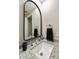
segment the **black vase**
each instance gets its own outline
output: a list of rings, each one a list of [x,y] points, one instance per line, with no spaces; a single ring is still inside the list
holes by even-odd
[[[25,51],[27,50],[27,42],[24,42],[22,45],[22,50]]]
[[[52,28],[47,28],[47,40],[52,41],[54,41],[53,36],[53,32]]]
[[[36,29],[34,29],[34,36],[37,37],[38,35],[38,30]]]

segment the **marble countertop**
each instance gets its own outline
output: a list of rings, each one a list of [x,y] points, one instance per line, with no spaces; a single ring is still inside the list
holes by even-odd
[[[42,43],[42,39],[39,43],[38,39],[37,41],[35,40],[32,41],[27,44],[29,44],[27,48],[29,49],[27,49],[28,51],[23,52],[21,48],[19,53],[20,55],[20,59],[27,59],[25,58],[30,59],[38,59],[36,58],[31,56],[29,51],[30,49],[31,48],[32,48],[38,44],[40,44],[41,41]],[[54,47],[49,58],[50,59],[59,59],[59,41],[56,41],[51,43],[55,46]],[[34,43],[32,47],[31,44],[33,43]],[[29,58],[26,57],[29,56]],[[48,42],[48,41],[47,40],[47,42]]]

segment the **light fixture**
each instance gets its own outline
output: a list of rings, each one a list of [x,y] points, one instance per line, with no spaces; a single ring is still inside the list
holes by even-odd
[[[39,0],[42,5],[46,0]]]

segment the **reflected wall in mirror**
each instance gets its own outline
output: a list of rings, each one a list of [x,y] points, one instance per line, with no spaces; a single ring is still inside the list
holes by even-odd
[[[26,40],[40,36],[41,36],[41,21],[40,16],[41,18],[39,10],[35,4],[29,1],[26,3],[25,2],[24,9],[24,39]]]

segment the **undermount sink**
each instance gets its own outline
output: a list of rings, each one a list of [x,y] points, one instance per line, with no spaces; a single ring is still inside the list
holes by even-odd
[[[28,50],[24,52],[20,52],[20,59],[49,59],[49,58],[54,47],[55,46],[51,43],[47,41],[42,41],[41,43],[31,48],[32,49],[26,49]]]
[[[53,45],[46,42],[41,42],[38,46],[34,47],[31,51],[32,55],[33,55],[38,59],[49,59],[50,56],[54,46]]]

